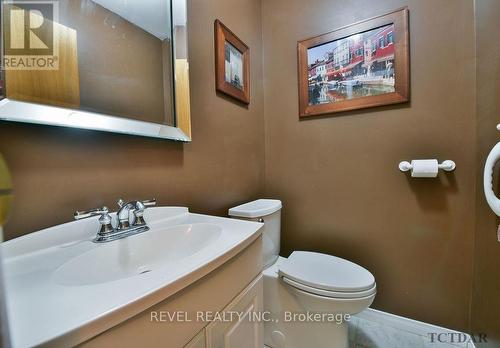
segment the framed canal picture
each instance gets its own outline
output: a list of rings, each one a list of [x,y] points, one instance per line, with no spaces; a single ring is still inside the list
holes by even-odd
[[[218,20],[215,20],[215,62],[216,84],[216,90],[234,98],[243,103],[249,104],[250,100],[249,85],[249,47],[242,41],[222,23]]]
[[[404,8],[385,15],[366,20],[328,33],[298,42],[299,111],[301,117],[305,117],[405,102],[409,101],[409,52],[408,9]]]

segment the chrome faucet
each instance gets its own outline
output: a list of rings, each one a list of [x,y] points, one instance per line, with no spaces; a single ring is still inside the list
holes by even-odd
[[[86,211],[76,211],[73,216],[77,220],[94,216],[100,215],[99,221],[100,225],[100,229],[93,241],[97,243],[107,242],[148,231],[149,229],[144,219],[144,212],[147,207],[156,206],[156,199],[141,201],[132,201],[125,203],[121,198],[117,202],[120,208],[117,213],[117,227],[113,229],[112,220],[107,207],[98,208]],[[130,212],[133,211],[133,217],[132,224],[130,224]]]

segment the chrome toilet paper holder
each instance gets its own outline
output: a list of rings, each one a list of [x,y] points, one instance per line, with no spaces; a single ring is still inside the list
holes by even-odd
[[[455,170],[456,166],[455,162],[451,160],[446,160],[438,164],[438,169],[444,170],[445,171],[450,172]],[[403,161],[399,163],[399,168],[402,172],[406,172],[412,170],[413,168],[412,164],[407,161]]]

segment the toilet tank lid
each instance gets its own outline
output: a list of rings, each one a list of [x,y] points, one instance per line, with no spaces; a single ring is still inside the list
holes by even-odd
[[[268,199],[259,199],[254,201],[237,206],[229,209],[229,216],[237,217],[254,218],[266,216],[276,212],[282,208],[282,204],[280,200]]]

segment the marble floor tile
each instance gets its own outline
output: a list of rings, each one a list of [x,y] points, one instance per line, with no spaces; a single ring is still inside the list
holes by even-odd
[[[351,319],[347,322],[348,326],[348,333],[349,347],[351,348],[355,347],[356,339],[356,333],[359,321],[359,319],[358,318],[353,316],[353,317],[349,318]]]
[[[424,343],[421,336],[403,331],[368,320],[358,319],[358,324],[356,332],[356,348],[424,348]]]

